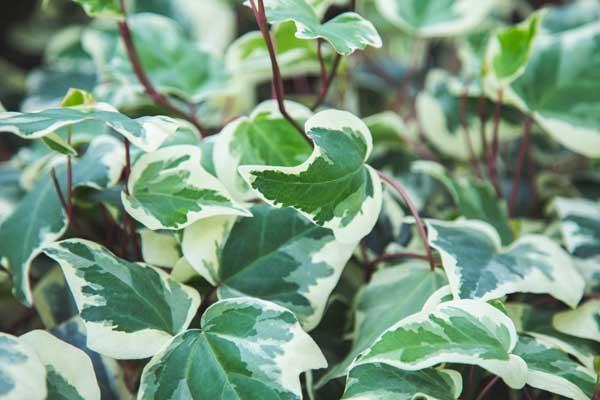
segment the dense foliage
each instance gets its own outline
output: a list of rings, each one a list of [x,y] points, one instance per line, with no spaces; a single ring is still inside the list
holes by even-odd
[[[600,1],[574,0],[558,5],[541,1],[497,0],[51,0],[12,33],[20,46],[35,46],[22,38],[26,29],[44,45],[43,61],[19,84],[20,71],[3,61],[0,95],[9,111],[0,111],[0,296],[0,400],[77,399],[370,400],[597,399],[600,345]]]

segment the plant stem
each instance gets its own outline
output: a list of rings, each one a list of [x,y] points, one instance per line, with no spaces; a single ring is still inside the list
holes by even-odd
[[[515,173],[509,201],[509,216],[514,217],[515,210],[518,197],[522,174],[522,170],[524,162],[529,150],[530,142],[530,136],[533,119],[529,116],[524,124],[523,135],[519,149],[518,158],[515,167]]]
[[[497,376],[490,380],[490,381],[483,389],[477,397],[476,400],[482,400],[485,396],[492,388],[497,382],[499,379],[499,377]]]
[[[198,130],[201,137],[205,137],[206,131],[196,117],[195,113],[187,113],[181,110],[170,102],[168,98],[160,93],[153,85],[146,73],[144,69],[137,53],[130,28],[128,24],[126,10],[124,0],[120,0],[120,6],[125,19],[118,22],[118,27],[120,35],[133,70],[139,82],[142,86],[146,95],[152,99],[157,104],[161,106],[168,111],[179,116],[193,124]]]
[[[396,191],[404,201],[415,219],[415,222],[424,245],[431,270],[435,270],[435,260],[431,248],[429,244],[425,227],[414,204],[410,198],[407,192],[403,189],[401,185],[392,178],[380,171],[376,171],[379,177]]]
[[[64,211],[68,218],[69,214],[68,210],[68,206],[66,201],[61,190],[60,185],[56,176],[55,170],[53,167],[50,171],[50,175],[53,182],[54,187],[62,207]],[[72,222],[68,219],[69,224]]]
[[[73,185],[72,162],[72,158],[69,154],[67,157],[67,193],[68,198],[67,205],[67,211],[68,221],[71,222],[73,215],[73,198],[72,200],[73,194]],[[68,129],[67,140],[70,147],[72,140],[72,126],[69,126]]]
[[[382,255],[366,264],[369,269],[373,269],[379,264],[383,262],[406,258],[419,259],[429,261],[429,254],[422,254],[411,252],[398,252],[394,253],[390,253]]]
[[[477,108],[480,121],[480,132],[481,142],[482,158],[487,161],[488,155],[488,148],[486,130],[487,117],[485,109],[485,97],[481,94],[478,100],[478,104]]]
[[[258,26],[261,32],[266,44],[272,68],[273,82],[273,86],[279,110],[282,115],[290,124],[296,128],[309,144],[313,145],[312,141],[301,126],[290,116],[286,109],[284,100],[285,98],[285,94],[282,75],[279,68],[273,43],[269,30],[264,5],[263,0],[258,0],[258,8],[253,0],[250,0],[250,5]]]
[[[499,130],[503,92],[500,88],[498,91],[498,97],[495,106],[493,133],[491,150],[488,159],[488,171],[495,190],[498,197],[502,197],[502,191],[498,176],[497,163],[499,148]]]
[[[311,107],[312,111],[316,110],[323,102],[327,96],[331,84],[334,79],[341,60],[341,55],[336,53],[333,63],[332,68],[329,74],[327,74],[324,60],[322,54],[322,45],[323,41],[319,37],[317,48],[317,54],[320,66],[321,72],[321,87],[319,96]]]
[[[468,89],[468,85],[469,84],[465,83],[463,91],[461,95],[460,104],[460,119],[463,129],[465,136],[470,161],[475,173],[478,177],[482,177],[481,176],[480,166],[476,157],[470,131],[469,126],[467,119],[467,111]]]
[[[137,260],[141,260],[142,258],[141,246],[138,240],[134,222],[125,209],[123,210],[124,226],[124,231],[128,234],[130,239],[133,244],[134,249]],[[124,171],[124,179],[125,181],[124,190],[127,195],[130,195],[128,184],[129,178],[131,170],[130,144],[128,139],[124,137],[125,155],[126,165]]]

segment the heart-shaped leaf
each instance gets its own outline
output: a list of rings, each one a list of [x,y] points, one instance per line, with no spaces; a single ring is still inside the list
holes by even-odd
[[[34,350],[20,341],[14,336],[0,332],[0,397],[4,400],[17,400],[21,399],[44,400],[47,398],[46,380],[46,370]]]

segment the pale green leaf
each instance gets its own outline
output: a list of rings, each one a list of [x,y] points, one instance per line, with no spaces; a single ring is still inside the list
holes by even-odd
[[[531,386],[575,400],[591,400],[594,390],[596,378],[594,373],[573,361],[565,353],[534,338],[520,335],[518,343],[513,352],[519,356],[527,363],[527,384]]]
[[[199,146],[185,145],[178,145],[164,148],[142,155],[133,166],[128,182],[128,193],[122,192],[123,205],[130,215],[150,229],[166,229],[175,230],[184,228],[201,219],[219,215],[250,215],[243,207],[232,200],[229,194],[220,182],[201,167],[202,150]]]
[[[149,264],[166,268],[171,268],[177,263],[181,256],[179,243],[176,237],[170,232],[159,232],[146,229],[141,229],[139,233],[141,240],[141,245],[143,260]]]
[[[89,15],[97,17],[103,17],[118,18],[122,17],[122,12],[120,8],[119,0],[72,0],[80,4]]]
[[[46,379],[48,394],[48,399],[81,400],[100,400],[100,391],[91,360],[83,351],[59,339],[44,330],[33,330],[21,336],[19,340],[34,350],[40,360],[45,366],[47,372]]]
[[[591,299],[584,303],[575,310],[564,311],[556,314],[553,319],[553,326],[559,331],[563,333],[581,338],[584,338],[600,342],[600,300]]]
[[[368,46],[381,47],[382,41],[373,24],[354,12],[346,12],[336,16],[322,24],[314,8],[304,0],[264,0],[265,8],[268,21],[273,24],[289,21],[294,21],[297,30],[296,37],[303,39],[314,39],[321,38],[330,43],[337,53],[347,56],[357,50],[362,50]]]
[[[333,110],[318,113],[307,121],[305,127],[307,133],[314,141],[315,147],[310,157],[303,164],[293,167],[253,166],[241,166],[238,171],[246,181],[262,199],[274,206],[295,208],[318,225],[332,229],[337,239],[343,242],[352,243],[356,242],[369,233],[377,221],[382,202],[382,185],[376,171],[365,163],[372,149],[372,140],[369,130],[360,119],[348,112]]]
[[[287,308],[295,314],[306,330],[311,330],[319,323],[329,296],[337,282],[344,267],[351,256],[355,245],[337,242],[331,231],[313,224],[293,209],[277,209],[264,204],[250,208],[253,218],[239,218],[230,229],[219,224],[220,220],[208,219],[195,224],[185,230],[183,242],[184,255],[200,274],[219,287],[218,295],[221,299],[250,296],[273,302]],[[228,235],[224,237],[227,229]]]
[[[519,340],[513,323],[505,314],[489,304],[475,300],[457,300],[449,302],[444,302],[433,309],[415,314],[400,321],[388,329],[376,340],[374,344],[355,361],[355,365],[370,363],[384,363],[404,370],[415,371],[430,367],[440,363],[453,363],[477,365],[502,378],[509,387],[518,389],[525,385],[527,367],[523,359],[511,353]]]
[[[41,253],[43,248],[61,237],[67,229],[67,215],[63,209],[50,176],[46,174],[37,181],[33,189],[26,195],[13,212],[0,226],[0,256],[6,257],[6,265],[13,279],[13,293],[18,300],[27,305],[31,305],[31,297],[28,274],[32,260]],[[122,143],[114,138],[105,135],[93,140],[83,158],[73,161],[73,188],[82,187],[90,187],[96,189],[102,189],[114,186],[119,180],[125,159]],[[64,196],[67,192],[67,167],[63,164],[56,168],[56,175]]]
[[[11,335],[0,332],[0,399],[5,400],[45,400],[47,395],[46,382],[46,371],[42,363],[35,352],[15,337]]]
[[[595,0],[576,0],[562,4],[547,6],[542,25],[543,29],[549,32],[554,33],[562,32],[588,24],[597,22],[600,18],[600,3]]]
[[[520,238],[508,247],[503,248],[499,237],[495,229],[486,223],[474,220],[466,220],[452,222],[428,221],[429,239],[432,247],[439,250],[454,298],[480,299],[485,301],[496,299],[511,293],[521,292],[549,294],[574,308],[583,295],[584,285],[583,279],[575,267],[570,257],[561,247],[546,236],[538,235],[527,235]]]
[[[140,400],[159,398],[165,400],[186,398],[198,400],[211,399],[235,399],[244,400],[267,399],[281,399],[300,400],[302,396],[299,378],[300,373],[326,366],[326,361],[315,343],[302,329],[291,312],[275,304],[250,298],[237,298],[220,301],[208,308],[201,318],[202,330],[189,330],[179,335],[147,364],[142,375],[140,392],[138,396]]]
[[[417,371],[405,371],[386,364],[376,363],[357,365],[349,372],[346,387],[343,398],[345,400],[414,400],[418,399],[429,400],[457,400],[462,390],[462,377],[457,371],[430,368]]]
[[[170,278],[161,270],[141,264],[135,264],[119,258],[100,245],[81,239],[69,239],[47,246],[43,252],[60,264],[79,310],[80,314],[86,325],[88,347],[102,354],[121,359],[145,358],[155,354],[173,337],[188,327],[200,303],[200,297],[194,289],[181,284]]]

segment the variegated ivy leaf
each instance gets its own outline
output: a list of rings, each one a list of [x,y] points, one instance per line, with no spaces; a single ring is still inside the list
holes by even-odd
[[[142,400],[159,398],[166,400],[183,398],[192,399],[234,399],[244,400],[267,399],[301,399],[302,393],[298,376],[302,372],[325,367],[326,361],[316,344],[302,329],[291,312],[275,304],[250,298],[237,298],[217,302],[206,310],[202,317],[202,330],[189,330],[175,337],[172,342],[151,360],[143,370],[138,398]]]
[[[238,215],[247,216],[251,215],[240,205],[234,202],[220,181],[203,169],[201,165],[202,151],[200,147],[189,145],[178,145],[164,148],[142,155],[133,166],[127,185],[129,193],[123,192],[121,198],[126,211],[134,218],[150,229],[162,229],[177,230],[188,226],[198,220],[218,215]]]
[[[387,20],[407,32],[420,37],[441,37],[454,36],[466,33],[481,24],[494,8],[495,0],[376,0],[376,4],[379,11]]]
[[[600,23],[586,24],[579,28],[556,34],[540,35],[536,41],[528,64],[522,75],[514,81],[505,92],[506,99],[534,117],[537,123],[556,140],[569,149],[589,157],[600,157],[600,104],[598,71],[600,70],[600,31]]]
[[[306,330],[313,329],[320,321],[329,295],[335,286],[344,267],[351,256],[355,246],[338,242],[331,231],[313,224],[292,208],[279,209],[266,205],[259,205],[250,209],[253,218],[239,218],[230,229],[226,240],[224,233],[227,229],[222,219],[206,219],[187,228],[184,233],[183,246],[184,255],[200,274],[218,286],[218,296],[222,299],[244,296],[254,297],[273,302],[292,310]]]
[[[429,175],[436,179],[445,186],[463,216],[469,219],[476,219],[484,221],[493,226],[499,234],[502,245],[507,245],[511,243],[513,239],[513,233],[509,223],[509,219],[506,204],[503,200],[499,200],[493,188],[489,182],[461,177],[454,177],[448,173],[441,164],[429,161],[417,161],[412,164],[411,169],[416,172],[421,172]]]
[[[25,399],[36,400],[45,400],[47,395],[46,382],[46,369],[34,351],[28,346],[20,341],[14,336],[0,332],[0,399],[5,400],[21,400]]]
[[[556,312],[522,303],[507,303],[506,308],[508,314],[513,321],[519,333],[534,337],[538,340],[567,353],[571,355],[589,369],[593,369],[594,357],[600,353],[600,345],[590,340],[576,337],[557,331],[552,322]]]
[[[217,178],[222,182],[232,195],[241,200],[249,200],[253,195],[247,184],[238,173],[238,166],[243,165],[275,165],[288,167],[297,165],[303,161],[310,155],[311,149],[309,145],[293,126],[281,115],[274,100],[268,100],[257,106],[249,117],[241,117],[228,124],[215,138],[213,158]],[[312,112],[304,106],[295,102],[286,101],[286,109],[295,120],[303,122],[310,118]]]
[[[553,203],[554,206],[560,219],[560,228],[563,241],[568,251],[575,257],[585,259],[591,259],[600,258],[600,205],[592,201],[581,198],[568,199],[566,198],[556,198]]]
[[[489,41],[484,63],[484,74],[489,74],[488,78],[492,79],[493,83],[501,88],[505,86],[522,74],[526,67],[538,32],[540,28],[541,16],[539,13],[534,13],[526,20],[519,24],[501,29],[493,35]]]
[[[181,257],[179,242],[176,237],[172,232],[159,232],[146,229],[139,230],[141,241],[142,254],[144,262],[149,264],[166,268],[172,268],[178,261]]]
[[[544,30],[553,33],[561,32],[579,27],[591,23],[597,22],[600,17],[600,3],[594,0],[576,0],[567,3],[545,7],[545,13],[542,26]]]
[[[411,400],[416,399],[439,400],[457,400],[462,391],[462,377],[457,371],[429,368],[417,371],[405,371],[386,364],[378,363],[370,363],[356,366],[349,372],[345,390],[343,400]]]
[[[141,13],[129,16],[128,21],[131,28],[133,40],[140,62],[153,85],[160,91],[164,93],[177,95],[193,102],[198,102],[215,93],[224,90],[228,79],[227,73],[221,62],[210,53],[201,49],[197,44],[186,37],[175,21],[157,14],[147,13]],[[109,85],[116,92],[136,91],[143,94],[143,88],[139,82],[131,65],[125,47],[117,35],[110,39],[115,49],[107,63],[100,70],[104,83],[104,90],[109,90]],[[126,96],[131,94],[121,93]]]
[[[91,360],[83,351],[59,339],[44,330],[35,330],[27,333],[18,339],[34,350],[40,360],[46,369],[46,383],[48,394],[48,399],[81,400],[100,400],[100,391]]]
[[[361,50],[368,46],[379,48],[382,44],[381,38],[372,23],[365,19],[355,12],[345,12],[322,24],[314,8],[304,0],[264,0],[265,8],[268,21],[273,24],[289,21],[294,21],[297,30],[296,37],[303,39],[314,39],[321,38],[330,43],[337,53],[347,56],[357,50]]]
[[[375,170],[365,164],[372,150],[372,138],[366,125],[357,117],[348,112],[335,110],[328,110],[316,114],[307,121],[305,127],[307,133],[313,139],[315,147],[310,157],[303,163],[294,167],[252,166],[239,166],[240,174],[262,199],[275,206],[295,208],[317,224],[332,229],[337,239],[347,243],[355,243],[370,232],[377,220],[382,204],[382,188],[380,179]]]
[[[574,310],[564,311],[555,315],[553,319],[553,326],[559,331],[566,334],[582,338],[593,340],[600,342],[600,300],[593,299],[586,302]]]
[[[509,387],[518,389],[525,385],[527,370],[524,360],[512,353],[518,339],[513,322],[502,312],[485,302],[474,300],[456,300],[442,303],[432,310],[424,311],[403,319],[390,328],[378,338],[376,342],[355,361],[355,365],[378,362],[387,364],[404,370],[415,371],[430,367],[440,363],[453,363],[477,365],[502,378]]]
[[[26,139],[33,139],[42,138],[54,133],[61,128],[76,125],[88,121],[93,121],[99,124],[103,124],[127,138],[130,142],[146,151],[155,151],[167,137],[175,133],[179,125],[174,119],[162,116],[144,117],[132,119],[120,113],[113,107],[104,103],[98,103],[91,106],[84,106],[69,108],[63,108],[47,109],[39,112],[21,113],[10,113],[0,114],[0,131],[10,132]]]
[[[119,0],[72,0],[78,3],[83,7],[87,14],[98,17],[109,17],[116,18],[122,16],[122,12],[120,8]]]
[[[69,239],[49,245],[43,252],[60,264],[86,327],[88,347],[102,354],[119,359],[147,358],[153,355],[174,336],[186,329],[189,325],[200,303],[200,297],[195,290],[177,282],[160,270],[146,265],[132,263],[117,257],[100,245],[89,241],[78,239]]]
[[[344,375],[352,362],[358,355],[372,345],[379,336],[396,323],[404,318],[421,311],[429,297],[447,282],[443,273],[438,270],[431,272],[428,264],[421,261],[414,261],[381,269],[374,274],[369,284],[360,290],[355,301],[355,318],[352,348],[342,362],[337,365],[325,376],[324,381]]]
[[[486,223],[474,220],[463,220],[454,222],[428,221],[429,240],[432,247],[439,251],[455,299],[464,298],[486,300],[493,300],[511,293],[521,292],[549,294],[574,308],[583,295],[584,283],[583,279],[575,267],[569,255],[557,244],[548,237],[539,235],[529,235],[523,236],[506,248],[502,248],[500,239],[495,229]]]
[[[575,400],[588,400],[592,398],[596,381],[596,377],[594,373],[573,361],[565,353],[534,338],[519,335],[519,340],[513,352],[524,360],[527,365],[527,384],[531,386]]]
[[[13,279],[13,294],[18,300],[27,305],[31,305],[31,295],[28,274],[32,260],[41,253],[43,248],[61,237],[67,229],[67,216],[61,204],[50,176],[46,174],[36,181],[34,188],[25,196],[14,211],[0,226],[0,256],[6,257],[6,265]],[[100,190],[114,186],[120,178],[125,158],[122,143],[113,137],[101,136],[92,141],[85,155],[80,159],[73,162],[73,188],[88,187]],[[63,164],[56,168],[56,175],[64,196],[67,196],[67,166]]]

